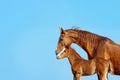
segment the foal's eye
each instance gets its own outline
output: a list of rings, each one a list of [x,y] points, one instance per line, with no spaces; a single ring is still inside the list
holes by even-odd
[[[61,42],[63,39],[64,38],[60,38]]]

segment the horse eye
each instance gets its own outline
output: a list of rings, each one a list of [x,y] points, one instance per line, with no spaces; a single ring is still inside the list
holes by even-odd
[[[62,42],[63,40],[63,38],[61,38],[60,37],[59,42]]]

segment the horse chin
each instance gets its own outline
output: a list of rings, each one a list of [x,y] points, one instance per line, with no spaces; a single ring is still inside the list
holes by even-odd
[[[65,57],[60,56],[56,56],[57,59],[59,60],[65,58]]]
[[[55,57],[59,60],[63,58],[59,56]]]

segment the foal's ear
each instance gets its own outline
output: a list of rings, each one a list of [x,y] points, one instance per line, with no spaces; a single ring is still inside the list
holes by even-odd
[[[63,28],[62,27],[60,28],[61,34],[65,34],[65,32]]]

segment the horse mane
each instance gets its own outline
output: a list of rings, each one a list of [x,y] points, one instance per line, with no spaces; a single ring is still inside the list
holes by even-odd
[[[87,39],[91,40],[90,39],[94,41],[94,40],[98,38],[102,40],[109,40],[113,42],[112,40],[106,37],[93,33],[88,31],[78,29],[80,28],[78,27],[71,27],[73,28],[66,30],[69,31],[74,31],[79,33],[79,35],[82,35],[82,39],[83,38],[87,36]]]

